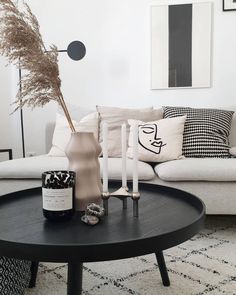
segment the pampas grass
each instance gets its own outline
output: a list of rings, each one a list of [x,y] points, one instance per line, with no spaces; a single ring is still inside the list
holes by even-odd
[[[50,101],[56,101],[62,108],[68,121],[70,127],[72,131],[75,131],[71,118],[65,103],[63,95],[61,91],[61,81],[59,75],[57,47],[54,45],[50,46],[49,50],[47,51],[43,42],[38,21],[28,5],[25,2],[23,6],[24,7],[23,11],[20,11],[11,0],[0,0],[0,53],[5,56],[10,63],[12,63],[23,70],[24,74],[21,80],[22,89],[18,92],[16,100],[14,103],[16,105],[15,110],[19,109],[25,106],[33,108],[38,106],[42,107]]]

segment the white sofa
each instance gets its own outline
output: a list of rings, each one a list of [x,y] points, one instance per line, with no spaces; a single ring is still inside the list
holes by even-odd
[[[189,192],[201,198],[206,203],[207,214],[236,214],[236,159],[191,159],[186,159],[171,161],[156,165],[153,170],[152,166],[143,162],[139,162],[139,175],[140,181],[153,183],[178,188]],[[30,158],[12,160],[0,163],[0,195],[22,189],[26,189],[32,187],[41,186],[41,172],[53,169],[67,169],[67,159],[64,157],[51,157],[44,155]],[[121,179],[121,160],[113,157],[109,160],[109,178],[117,180]],[[128,161],[128,179],[132,179],[132,160]]]
[[[165,162],[156,165],[152,165],[143,162],[139,162],[139,177],[140,181],[153,183],[178,188],[189,192],[199,197],[205,202],[206,206],[207,214],[236,214],[236,158],[223,159],[217,158],[182,158],[184,159]],[[0,195],[19,190],[37,186],[41,186],[41,175],[43,171],[58,169],[67,169],[67,161],[66,157],[50,157],[47,155],[2,162],[0,164]],[[109,179],[121,180],[121,162],[119,158],[109,158]],[[231,147],[236,147],[236,115],[234,115],[229,139]],[[128,160],[128,179],[132,179],[132,160]],[[51,143],[52,125],[47,130],[46,142]],[[100,161],[101,166],[102,171],[102,161]]]

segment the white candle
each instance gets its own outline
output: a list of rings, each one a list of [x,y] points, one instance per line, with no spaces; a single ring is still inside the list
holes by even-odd
[[[122,124],[121,133],[122,152],[122,187],[127,187],[127,181],[126,164],[126,157],[127,143],[126,126],[126,124]]]
[[[108,192],[108,143],[107,139],[108,133],[108,126],[106,122],[104,122],[102,127],[103,133],[103,141],[102,145],[103,155],[103,192]]]
[[[136,125],[133,125],[133,192],[136,193],[138,192],[138,124],[134,124]]]

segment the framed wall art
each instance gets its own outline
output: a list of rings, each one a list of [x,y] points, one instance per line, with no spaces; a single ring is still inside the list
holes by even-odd
[[[212,3],[207,2],[205,3],[182,4],[174,5],[151,6],[151,89],[157,89],[186,88],[211,87],[211,45],[212,23]]]
[[[223,11],[231,11],[236,10],[236,0],[223,0]]]

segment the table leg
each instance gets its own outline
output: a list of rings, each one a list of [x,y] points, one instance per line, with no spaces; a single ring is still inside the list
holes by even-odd
[[[68,282],[67,289],[67,295],[81,295],[82,293],[82,273],[83,263],[79,262],[77,263],[68,263],[68,275],[67,284]]]
[[[31,263],[31,267],[30,272],[31,270],[31,276],[29,286],[29,288],[34,288],[36,285],[36,281],[37,277],[38,269],[39,262],[32,261]]]
[[[163,252],[161,251],[159,251],[155,253],[159,267],[160,272],[162,280],[164,286],[170,286],[170,283],[168,273],[166,266],[165,261],[163,254]]]

